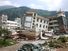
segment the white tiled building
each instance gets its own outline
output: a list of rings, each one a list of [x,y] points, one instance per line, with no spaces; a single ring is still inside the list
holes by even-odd
[[[15,22],[17,22],[19,28],[20,26],[21,28],[21,18],[17,18],[19,17],[15,18]]]
[[[48,31],[48,26],[49,22],[48,24],[49,19],[39,16],[34,12],[27,12],[25,16],[24,15],[25,18],[24,27],[29,29],[33,29],[37,32],[44,30],[44,31]]]
[[[7,19],[6,26],[8,29],[14,29],[18,27],[18,26],[17,22],[8,20]]]
[[[0,16],[0,24],[2,27],[3,28],[10,29],[8,30],[13,30],[18,27],[18,23],[17,22],[8,20],[8,16],[3,14],[3,15]]]
[[[0,17],[0,25],[3,27],[1,28],[6,28],[6,24],[8,17],[7,15],[2,14]]]

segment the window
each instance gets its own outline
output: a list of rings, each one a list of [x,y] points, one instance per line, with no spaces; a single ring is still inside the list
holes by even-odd
[[[48,20],[47,23],[48,25]]]
[[[33,24],[34,26],[34,23]]]
[[[49,23],[49,25],[53,25],[53,23]]]
[[[34,28],[34,26],[31,27]]]
[[[39,21],[38,17],[37,20],[38,21]]]
[[[54,22],[53,24],[58,24],[58,22]]]
[[[45,28],[45,25],[43,25],[43,28]]]
[[[42,21],[43,20],[39,21],[42,22]]]
[[[48,26],[45,27],[48,28]]]
[[[50,22],[52,19],[49,19]]]
[[[35,20],[32,21],[35,22]]]
[[[40,26],[41,28],[41,23]]]
[[[36,16],[36,13],[34,13],[34,16]]]
[[[53,18],[53,20],[57,20],[57,18]]]
[[[35,20],[35,17],[34,18]]]
[[[38,27],[38,24],[35,25]]]
[[[45,24],[45,19],[44,22]]]

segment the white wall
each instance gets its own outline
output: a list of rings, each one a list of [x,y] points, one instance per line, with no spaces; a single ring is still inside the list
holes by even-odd
[[[25,22],[24,26],[27,27],[31,28],[32,26],[32,17],[28,16],[25,18]]]
[[[47,19],[46,21],[47,18],[42,19],[42,23],[41,20],[41,18],[37,18],[37,16],[35,16],[35,20],[33,16],[26,16],[25,19],[25,25],[24,23],[25,27],[30,27],[28,28],[33,29],[33,25],[34,27],[34,29],[38,32],[44,30],[48,31],[48,24],[50,23],[46,23],[49,21]],[[39,21],[36,20],[39,19]],[[45,20],[45,24],[44,21],[44,19]],[[38,24],[38,26],[35,25]],[[45,26],[44,28],[42,27]],[[34,26],[33,24],[34,22]],[[41,27],[40,26],[41,23]],[[47,25],[47,29],[46,27]]]
[[[15,22],[17,22],[19,28],[20,26],[21,28],[21,18],[15,18]]]
[[[36,17],[36,21],[35,24],[38,24],[38,26],[36,26],[36,31],[39,31],[46,30],[47,32],[48,28],[48,24],[46,20],[41,20],[43,21],[41,22],[40,23],[41,19],[40,18],[38,22]],[[41,28],[40,26],[41,23]],[[45,21],[45,23],[43,22]],[[44,27],[42,26],[46,26]],[[47,29],[46,27],[47,26]]]
[[[11,21],[7,20],[6,25],[7,28],[10,29],[14,29],[18,27],[18,26],[17,22],[13,21]]]

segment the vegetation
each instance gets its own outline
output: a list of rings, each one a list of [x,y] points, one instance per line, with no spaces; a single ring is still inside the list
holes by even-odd
[[[63,36],[60,36],[57,40],[62,42],[63,43],[67,42],[68,41],[67,37]]]
[[[23,17],[23,16],[27,11],[31,10],[36,12],[41,16],[45,16],[43,17],[48,16],[52,16],[56,15],[56,11],[49,11],[45,10],[37,9],[34,10],[28,7],[24,6],[22,7],[18,7],[17,9],[17,7],[6,9],[3,8],[2,11],[0,8],[0,14],[7,14],[9,18],[7,19],[13,20],[17,17]]]
[[[3,29],[5,28],[0,27],[0,47],[7,46],[15,44],[15,40],[14,42],[10,37],[11,33],[8,29]]]
[[[17,43],[11,39],[6,39],[5,41],[2,39],[0,39],[0,47],[3,47],[13,45]]]
[[[7,14],[8,15],[8,19],[13,20],[17,17],[23,17],[23,16],[27,11],[32,10],[34,9],[32,9],[30,8],[25,6],[21,7],[16,8],[18,7],[6,6],[2,6],[4,7],[0,7],[0,14]],[[36,11],[40,16],[45,16],[43,17],[50,16],[56,16],[56,11],[51,11],[38,9],[37,9],[33,10]],[[68,12],[66,10],[65,14],[68,18]]]
[[[62,36],[61,36],[57,39],[51,39],[50,41],[46,42],[43,44],[41,45],[45,46],[48,46],[52,48],[64,48],[68,47],[68,37]]]
[[[0,6],[0,10],[10,9],[11,8],[16,8],[13,6],[6,5],[4,6]]]
[[[7,14],[8,15],[8,19],[11,20],[13,20],[17,17],[23,17],[23,16],[26,12],[27,11],[31,8],[25,7],[20,7],[18,8],[12,8],[8,9],[0,10],[0,14]]]
[[[9,38],[11,34],[11,33],[12,32],[7,29],[0,27],[0,37],[1,37],[5,40]]]

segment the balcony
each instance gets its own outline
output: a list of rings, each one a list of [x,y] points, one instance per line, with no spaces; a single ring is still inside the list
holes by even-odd
[[[49,23],[58,22],[57,20],[51,20],[53,21],[49,21]]]
[[[56,26],[60,26],[57,24],[52,24],[54,25],[49,25],[49,27]]]

